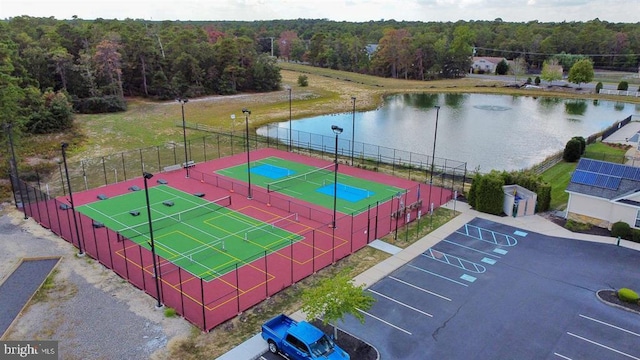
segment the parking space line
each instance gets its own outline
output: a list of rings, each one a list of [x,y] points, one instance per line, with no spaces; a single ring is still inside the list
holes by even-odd
[[[608,326],[613,328],[627,333],[635,336],[640,337],[640,334],[631,331],[605,322],[600,320],[598,320],[582,314],[579,314],[579,316],[586,319],[603,325]]]
[[[382,319],[364,311],[360,309],[357,309],[358,311],[375,319],[385,324],[403,332],[409,335],[412,335],[412,333],[406,330],[388,322]]]
[[[634,356],[623,352],[605,345],[599,343],[581,336],[568,332],[566,333],[569,335],[577,338],[595,345],[611,351],[635,360],[640,360],[640,358]]]
[[[388,276],[388,278],[406,285],[418,290],[440,298],[449,301],[451,301],[451,299],[439,294],[433,292],[423,288],[417,286],[392,276]]]
[[[420,268],[416,266],[410,264],[406,266],[408,266],[413,268],[443,279],[463,286],[468,287],[468,285],[446,277],[429,271],[425,269]]]
[[[433,317],[433,315],[416,308],[409,305],[405,303],[399,301],[391,297],[385,295],[376,291],[369,289],[367,290],[379,296],[394,302],[400,305],[420,313],[424,315],[429,317]]]
[[[457,243],[446,239],[441,241],[444,242],[452,244],[473,251],[486,255],[495,257],[500,258],[500,256],[482,251],[474,248]]]
[[[483,273],[487,270],[483,265],[467,260],[457,256],[451,255],[447,253],[430,248],[420,255],[434,260],[440,262],[468,271],[478,273]]]
[[[554,355],[555,355],[564,359],[568,360],[572,360],[572,359],[568,357],[555,352],[554,351]]]
[[[456,233],[472,238],[482,241],[504,246],[513,246],[517,245],[517,240],[512,236],[501,233],[491,230],[480,227],[468,223],[463,225],[464,232],[460,231],[456,231]],[[483,235],[483,231],[488,233],[489,237],[485,238]],[[502,244],[498,239],[503,239],[507,243]]]

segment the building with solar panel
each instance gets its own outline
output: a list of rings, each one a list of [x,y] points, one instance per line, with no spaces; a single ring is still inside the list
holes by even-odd
[[[640,168],[631,166],[590,159],[581,158],[566,189],[569,194],[569,199],[565,218],[583,223],[587,223],[610,229],[613,223],[620,221],[627,223],[633,228],[640,228]]]

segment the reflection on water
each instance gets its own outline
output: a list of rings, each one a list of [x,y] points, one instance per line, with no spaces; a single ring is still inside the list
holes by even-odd
[[[503,170],[516,170],[530,167],[552,154],[563,149],[567,141],[576,136],[587,137],[631,115],[640,115],[640,106],[618,102],[603,101],[591,102],[582,100],[541,97],[471,94],[402,94],[388,97],[378,110],[355,113],[355,122],[352,121],[351,102],[345,103],[345,113],[321,116],[293,121],[293,130],[329,136],[334,136],[330,128],[334,124],[344,128],[341,139],[350,141],[354,132],[355,142],[372,144],[424,154],[431,155],[435,133],[436,110],[434,106],[439,105],[436,150],[436,157],[466,162],[469,170],[479,168],[483,173],[492,169]],[[289,128],[287,120],[278,127]],[[266,135],[266,129],[258,129],[259,134]]]

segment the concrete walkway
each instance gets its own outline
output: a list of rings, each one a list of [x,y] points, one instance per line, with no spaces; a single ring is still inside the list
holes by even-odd
[[[618,240],[612,237],[597,236],[586,234],[574,233],[538,215],[526,216],[516,218],[497,216],[478,212],[470,208],[468,204],[455,201],[451,201],[443,206],[461,213],[458,216],[408,247],[397,252],[395,247],[389,247],[395,254],[355,277],[353,282],[357,285],[363,284],[367,287],[377,282],[439,242],[468,222],[477,217],[487,219],[497,223],[501,223],[529,231],[551,236],[610,244],[616,244]],[[256,359],[267,350],[267,343],[257,334],[247,341],[217,359],[219,360]],[[640,251],[640,244],[620,239],[620,246],[626,247]],[[305,315],[299,311],[289,316],[298,321],[305,320]],[[377,243],[376,247],[384,249]]]

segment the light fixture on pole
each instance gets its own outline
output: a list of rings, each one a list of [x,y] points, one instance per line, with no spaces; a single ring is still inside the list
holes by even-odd
[[[75,209],[72,190],[70,180],[68,168],[66,158],[66,148],[68,147],[68,143],[62,141],[61,147],[66,177],[68,190],[69,194],[69,200],[71,207],[76,236],[78,240],[78,247],[79,251],[78,256],[84,256],[84,253],[82,245],[82,240],[80,236]]]
[[[144,185],[148,218],[149,234],[150,241],[149,244],[151,250],[153,261],[153,268],[155,284],[157,297],[157,301],[156,308],[161,308],[162,306],[160,292],[159,279],[158,275],[156,259],[155,246],[153,232],[152,220],[150,203],[149,198],[148,185],[147,180],[152,178],[153,174],[147,172],[143,172]]]
[[[249,131],[249,122],[248,118],[251,113],[251,111],[245,108],[242,109],[243,114],[245,114],[246,132],[246,143],[247,161],[247,165],[248,187],[248,194],[247,198],[252,200],[251,179],[250,154]]]
[[[184,166],[186,170],[186,177],[189,178],[189,167],[190,165],[188,159],[187,141],[186,136],[186,126],[184,110],[184,106],[188,101],[188,99],[184,98],[178,98],[177,101],[181,104],[182,116],[182,121],[183,135],[184,143],[185,161]]]
[[[434,106],[436,110],[436,117],[434,135],[434,141],[433,146],[431,166],[430,173],[429,190],[428,203],[428,207],[430,214],[431,216],[433,212],[433,207],[431,204],[431,200],[433,180],[434,165],[435,159],[435,154],[437,135],[438,120],[440,107],[441,106],[437,105],[435,106]]]
[[[292,150],[292,89],[289,85],[285,88],[288,90],[289,100],[289,152],[293,151]]]
[[[335,142],[334,175],[334,196],[333,213],[333,217],[332,226],[335,230],[336,224],[336,219],[337,197],[337,186],[338,180],[337,182],[338,166],[338,136],[343,132],[343,128],[336,125],[332,125],[331,128],[335,135]]]
[[[355,115],[356,97],[352,96],[351,99],[353,104],[352,117],[352,131],[351,152],[351,166],[355,165],[354,164],[354,156],[355,136]]]

